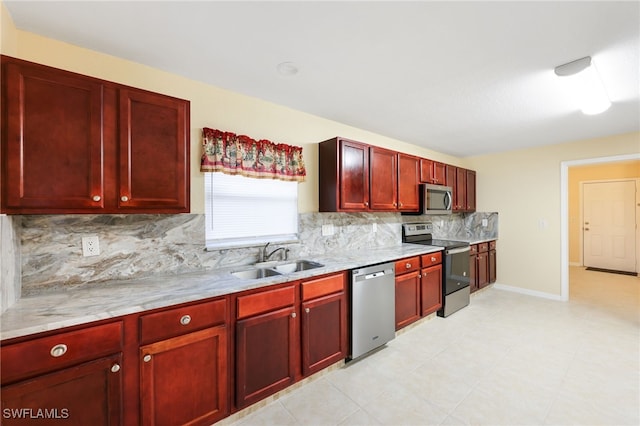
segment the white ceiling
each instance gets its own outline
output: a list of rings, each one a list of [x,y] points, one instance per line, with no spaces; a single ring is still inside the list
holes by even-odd
[[[106,1],[4,1],[17,28],[137,62],[421,146],[461,157],[610,135],[640,130],[640,2],[521,2],[399,2],[335,2]],[[614,105],[599,116],[585,116],[565,98],[553,68],[584,56],[592,56]],[[300,73],[290,78],[277,74],[276,65],[289,60],[297,64]]]

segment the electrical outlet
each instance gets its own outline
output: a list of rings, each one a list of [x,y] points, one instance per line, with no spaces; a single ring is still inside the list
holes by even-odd
[[[322,225],[321,230],[322,237],[323,236],[329,236],[334,235],[334,228],[333,224],[325,224],[327,225]]]
[[[373,223],[372,226],[372,232],[375,233],[377,232],[377,223]]]
[[[488,220],[486,219],[482,219],[482,225],[483,227],[487,227],[488,225]]]
[[[100,254],[99,240],[98,236],[91,236],[87,237],[83,237],[82,242],[83,256],[86,257],[92,256],[96,256]]]

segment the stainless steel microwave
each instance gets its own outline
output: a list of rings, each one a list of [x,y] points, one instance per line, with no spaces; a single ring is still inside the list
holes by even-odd
[[[422,184],[420,187],[420,205],[421,209],[420,214],[451,214],[452,212],[453,191],[451,187],[442,185]]]

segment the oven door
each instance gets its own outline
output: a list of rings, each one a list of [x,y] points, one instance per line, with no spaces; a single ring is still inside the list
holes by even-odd
[[[470,262],[469,258],[470,254],[470,246],[450,249],[445,250],[445,262],[444,285],[444,292],[446,296],[457,291],[470,285]]]

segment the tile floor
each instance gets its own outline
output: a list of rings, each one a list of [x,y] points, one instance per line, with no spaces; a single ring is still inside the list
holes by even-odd
[[[361,360],[322,374],[290,392],[286,392],[248,414],[240,413],[224,420],[220,424],[237,426],[254,425],[600,425],[640,425],[640,356],[639,279],[635,277],[588,271],[572,266],[570,273],[570,302],[564,303],[489,288],[474,296],[470,306],[445,319],[434,317],[402,333],[385,348]]]

